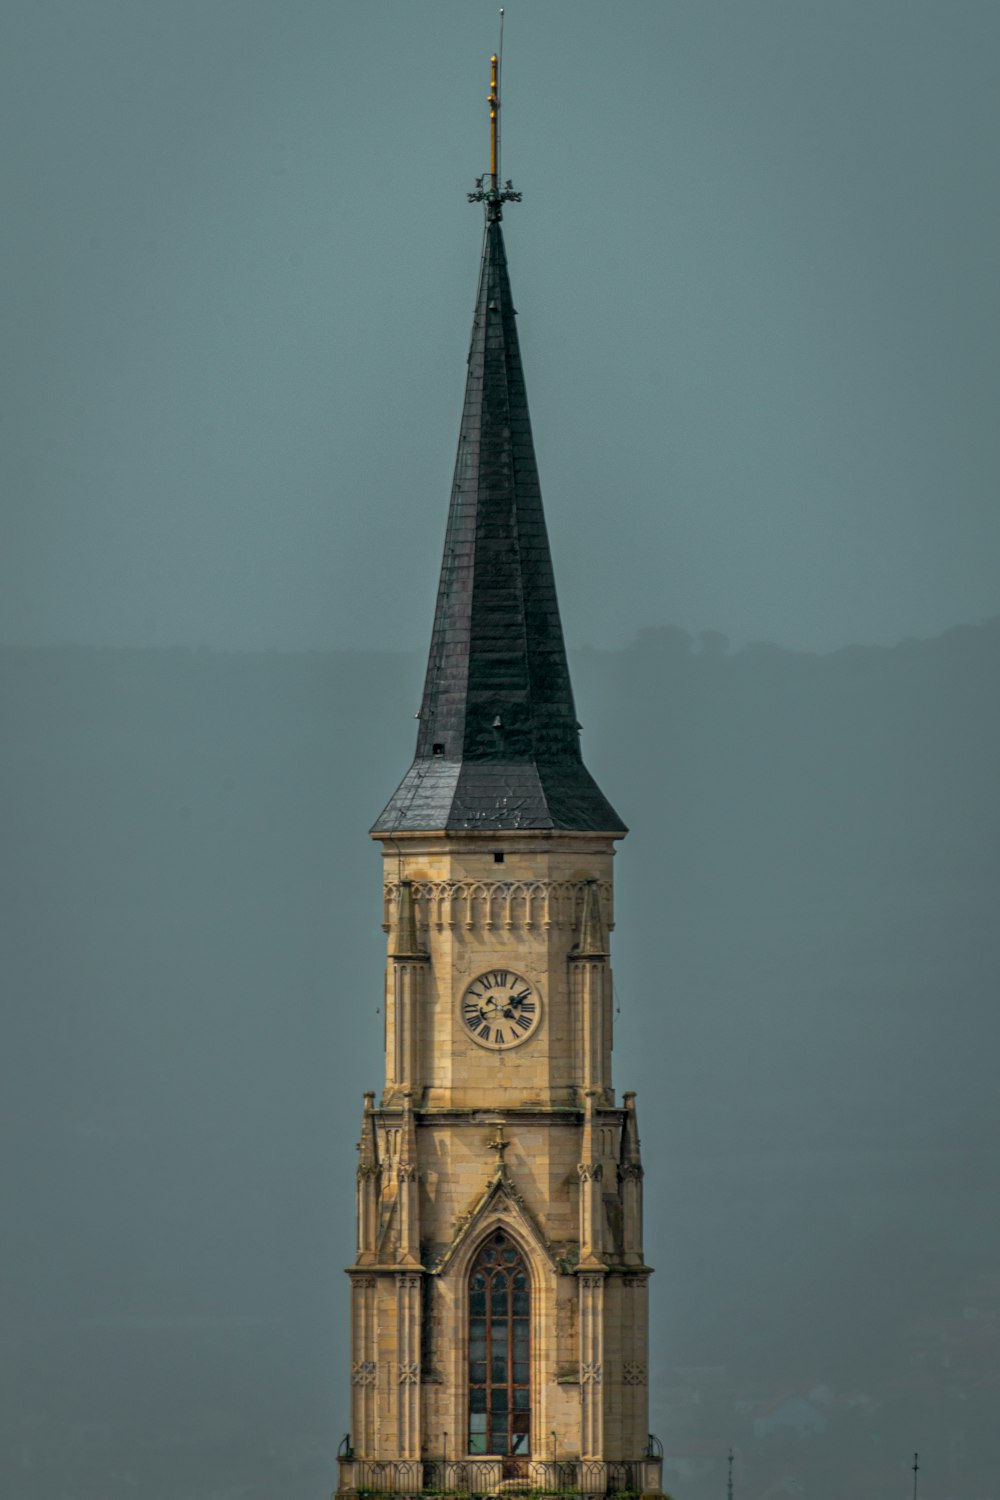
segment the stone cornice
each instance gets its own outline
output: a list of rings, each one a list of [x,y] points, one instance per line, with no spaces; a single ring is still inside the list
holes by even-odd
[[[572,1127],[582,1125],[584,1110],[574,1105],[546,1105],[540,1104],[510,1105],[504,1102],[502,1109],[503,1121],[525,1125],[539,1124],[543,1125],[562,1124]],[[455,1106],[432,1106],[425,1108],[414,1108],[413,1113],[417,1125],[489,1127],[496,1125],[498,1114],[497,1109]],[[621,1123],[626,1112],[622,1106],[598,1106],[595,1112],[595,1123],[604,1124]],[[394,1124],[403,1117],[403,1109],[393,1101],[380,1106],[374,1113],[381,1122],[390,1121]]]
[[[468,880],[415,880],[409,883],[417,921],[421,928],[480,930],[525,930],[576,929],[580,925],[587,888],[592,882],[581,880],[511,879],[498,881]],[[387,881],[384,885],[384,929],[389,932],[398,899],[399,882]],[[596,882],[607,929],[612,930],[612,885],[609,879]]]
[[[418,1263],[379,1263],[377,1264],[355,1264],[344,1268],[346,1274],[352,1277],[374,1276],[423,1275],[426,1268]]]

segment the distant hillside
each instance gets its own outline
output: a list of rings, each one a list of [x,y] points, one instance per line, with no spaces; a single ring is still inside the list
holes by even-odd
[[[353,1237],[353,1160],[362,1088],[379,1086],[381,1019],[380,862],[365,833],[409,762],[422,668],[417,656],[65,650],[2,650],[4,1108],[15,1212],[6,1229],[5,1343],[14,1378],[0,1418],[0,1489],[23,1500],[66,1492],[99,1500],[185,1496],[313,1497],[332,1487],[335,1447],[346,1426],[346,1278]],[[637,1087],[648,1191],[658,1390],[674,1384],[673,1367],[713,1365],[780,1390],[804,1380],[888,1393],[909,1412],[897,1390],[919,1319],[949,1311],[968,1278],[1000,1268],[1000,1209],[996,1195],[1000,840],[1000,620],[928,640],[817,656],[760,646],[727,654],[721,638],[650,629],[624,652],[578,651],[573,664],[587,763],[633,830],[619,852],[615,965],[618,992],[617,1087]],[[986,1493],[986,1433],[967,1432],[954,1492]],[[654,1390],[655,1426],[668,1429],[673,1415]]]

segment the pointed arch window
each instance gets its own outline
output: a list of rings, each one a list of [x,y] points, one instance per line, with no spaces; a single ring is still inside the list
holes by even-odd
[[[521,1251],[504,1230],[495,1230],[484,1243],[473,1262],[469,1279],[469,1454],[524,1455],[530,1454],[530,1326],[531,1294],[528,1268]]]

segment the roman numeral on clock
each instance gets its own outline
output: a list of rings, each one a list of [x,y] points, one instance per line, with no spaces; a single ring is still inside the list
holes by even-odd
[[[507,1051],[530,1039],[538,1028],[542,1011],[541,998],[524,977],[505,968],[499,967],[479,975],[468,984],[458,1003],[458,1018],[469,1034],[480,1045],[496,1051]]]

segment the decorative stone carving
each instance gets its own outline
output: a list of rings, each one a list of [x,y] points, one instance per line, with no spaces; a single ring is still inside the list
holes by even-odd
[[[421,1285],[421,1276],[411,1273],[397,1274],[396,1281],[398,1287],[403,1290],[411,1290],[418,1289]]]
[[[647,1382],[647,1369],[644,1363],[633,1361],[626,1361],[623,1365],[623,1384],[630,1386],[645,1386]]]
[[[418,1174],[416,1165],[411,1163],[402,1163],[397,1168],[397,1179],[401,1182],[406,1182],[415,1181]]]
[[[580,1377],[582,1385],[600,1385],[603,1380],[603,1372],[602,1365],[595,1361],[587,1361],[582,1364]]]
[[[601,1163],[581,1163],[577,1164],[577,1172],[581,1182],[592,1181],[601,1181],[603,1173]]]
[[[356,1386],[374,1386],[376,1382],[376,1367],[373,1361],[367,1361],[352,1362],[352,1384]]]
[[[398,1378],[400,1385],[413,1385],[418,1383],[419,1379],[419,1368],[417,1362],[405,1362],[400,1364]]]
[[[603,1287],[604,1283],[604,1275],[599,1272],[596,1273],[590,1272],[580,1274],[578,1279],[580,1287],[584,1290],[591,1291],[597,1291]]]
[[[588,881],[413,881],[410,888],[418,923],[439,929],[460,927],[487,930],[499,926],[506,930],[521,929],[577,928],[582,918],[584,896]],[[389,881],[384,888],[384,930],[389,930],[398,895],[398,883]],[[611,917],[612,888],[609,880],[597,883],[608,929],[614,926]]]

